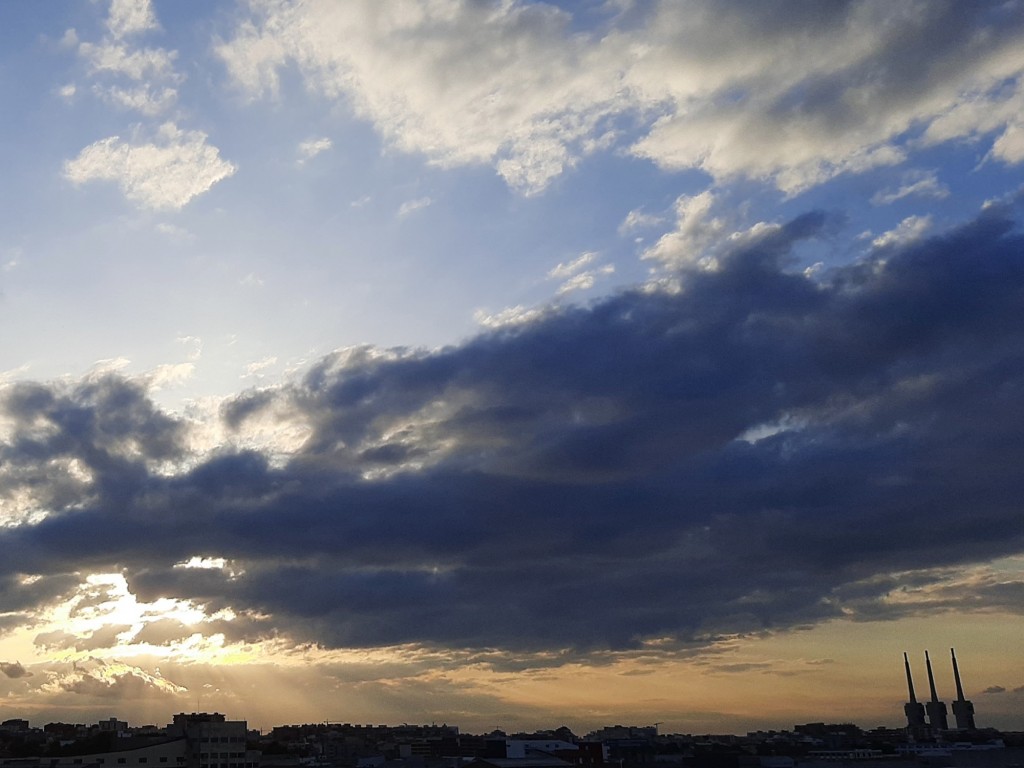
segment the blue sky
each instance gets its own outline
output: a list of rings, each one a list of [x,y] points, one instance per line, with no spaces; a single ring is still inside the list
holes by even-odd
[[[9,3],[0,8],[1,185],[0,190],[0,511],[9,545],[25,549],[4,568],[8,696],[35,712],[98,711],[116,694],[157,717],[218,677],[217,706],[249,707],[244,680],[284,691],[287,675],[329,675],[369,719],[520,718],[523,723],[650,716],[678,727],[740,727],[767,711],[715,676],[742,669],[787,679],[810,704],[750,725],[822,716],[811,694],[849,673],[857,716],[899,719],[899,655],[908,641],[958,643],[986,676],[994,713],[1010,712],[1024,689],[1024,667],[1003,668],[991,649],[1019,626],[1024,540],[1018,504],[1021,271],[1020,211],[1024,156],[1024,14],[1018,3],[460,2],[113,2]],[[707,712],[668,702],[644,672],[690,679],[696,696],[720,695]],[[621,710],[571,697],[569,680],[582,674],[594,692],[631,684]],[[835,626],[873,625],[890,640],[876,648],[865,638],[836,648]],[[897,661],[891,696],[861,664]],[[267,704],[260,717],[296,719]],[[522,690],[501,688],[511,669]],[[703,562],[725,569],[709,582]],[[501,552],[519,566],[493,567]]]

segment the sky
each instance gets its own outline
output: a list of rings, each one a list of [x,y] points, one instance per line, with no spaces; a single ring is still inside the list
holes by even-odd
[[[262,728],[292,722],[449,722],[471,731],[661,723],[663,733],[742,732],[818,720],[901,726],[906,695],[901,653],[909,651],[919,695],[927,692],[923,655],[931,651],[940,697],[952,700],[951,646],[980,725],[1024,731],[1024,438],[1024,8],[1020,2],[605,0],[582,1],[84,0],[0,3],[0,677],[0,715],[32,721],[166,723],[175,711],[215,710]]]

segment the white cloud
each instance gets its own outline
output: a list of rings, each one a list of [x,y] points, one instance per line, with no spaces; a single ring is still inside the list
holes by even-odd
[[[548,278],[561,279],[571,276],[595,260],[598,254],[595,252],[586,252],[570,262],[564,263],[560,263],[549,271]]]
[[[584,269],[593,264],[598,257],[598,252],[585,252],[575,259],[569,262],[560,263],[546,274],[549,279],[559,279],[563,281],[557,290],[555,295],[563,295],[570,292],[592,288],[599,276],[614,274],[615,269],[613,265],[605,265],[592,269]]]
[[[317,155],[332,148],[332,140],[325,137],[323,138],[311,139],[304,141],[299,144],[297,152],[299,157],[299,163],[303,164]]]
[[[423,197],[411,200],[403,203],[399,208],[396,214],[400,219],[416,211],[427,207],[431,205],[433,201],[430,197]]]
[[[479,309],[474,312],[474,320],[483,327],[491,329],[524,325],[545,317],[550,310],[542,308],[529,308],[521,305],[517,305],[494,313],[489,313],[485,310]]]
[[[565,33],[570,18],[549,5],[510,3],[312,2],[307,4],[252,2],[253,20],[241,23],[234,39],[217,49],[238,84],[255,96],[277,92],[279,69],[294,61],[314,88],[329,98],[347,97],[358,114],[372,120],[390,144],[403,151],[424,153],[432,163],[445,167],[490,162],[512,186],[526,193],[537,192],[587,150],[582,145],[602,135],[601,117],[621,110],[612,106],[623,101],[617,69],[622,54],[611,55]]]
[[[930,4],[848,3],[823,6],[744,4],[723,8],[711,2],[686,5],[663,3],[649,27],[650,51],[631,72],[640,86],[663,92],[674,105],[633,150],[667,168],[701,168],[720,180],[739,175],[770,180],[792,194],[835,175],[903,161],[900,135],[947,113],[975,93],[1024,74],[1024,61],[1020,59],[1021,22],[1013,19],[996,20],[978,5],[965,15],[961,6]]]
[[[670,267],[677,267],[685,264],[698,263],[705,255],[705,251],[712,243],[720,241],[728,226],[726,219],[713,213],[716,201],[715,196],[709,190],[694,196],[681,195],[676,202],[677,225],[674,230],[664,235],[650,248],[644,252],[643,258],[656,260]]]
[[[121,44],[108,43],[96,44],[84,42],[79,45],[79,54],[90,63],[91,73],[96,74],[106,72],[125,76],[133,80],[139,81],[146,77],[155,77],[159,78],[172,77],[174,73],[174,61],[177,57],[177,52],[159,48],[131,49]]]
[[[152,9],[150,0],[111,0],[107,26],[112,36],[118,38],[159,28]]]
[[[614,265],[605,265],[597,269],[585,271],[574,275],[565,280],[555,293],[558,295],[563,295],[574,291],[591,289],[599,276],[613,274],[615,270]]]
[[[76,49],[79,43],[77,32],[74,28],[67,28],[58,43],[61,48],[70,49]]]
[[[194,376],[196,365],[190,362],[162,364],[157,366],[148,373],[146,377],[149,387],[153,391],[179,386],[185,383]]]
[[[618,231],[620,235],[625,235],[638,229],[644,229],[656,226],[664,222],[661,217],[645,213],[640,209],[634,209],[629,212],[626,217],[620,225]]]
[[[126,88],[115,86],[105,87],[97,85],[93,87],[93,92],[106,102],[118,107],[135,111],[150,117],[154,117],[166,111],[173,106],[177,99],[177,89],[168,87],[158,88],[147,84],[140,87]]]
[[[1,387],[23,377],[31,368],[29,364],[24,363],[15,368],[7,370],[0,370],[0,387]],[[2,435],[3,431],[0,431],[0,435]],[[4,435],[5,439],[8,436]]]
[[[245,373],[240,377],[244,379],[249,378],[262,379],[265,375],[266,370],[277,364],[278,360],[277,356],[269,356],[257,361],[255,361],[245,366]]]
[[[1021,123],[1011,123],[993,145],[991,155],[1009,164],[1016,164],[1024,161],[1024,128]]]
[[[901,221],[897,227],[884,233],[873,240],[871,245],[878,248],[907,243],[920,238],[931,227],[932,221],[931,216],[910,216]]]
[[[109,33],[101,42],[78,42],[77,34],[72,29],[65,33],[62,45],[76,44],[79,56],[87,62],[89,76],[98,81],[93,84],[92,91],[99,99],[119,108],[132,110],[150,117],[166,112],[177,102],[177,87],[185,78],[174,69],[178,51],[161,48],[139,47],[125,39],[135,34],[159,28],[149,0],[112,0],[107,24]],[[77,86],[69,85],[61,91],[66,99],[74,95]]]
[[[949,189],[939,181],[934,171],[920,173],[912,173],[905,175],[903,184],[895,191],[890,190],[880,191],[871,198],[872,205],[885,205],[910,196],[928,197],[938,199],[948,197]]]
[[[101,376],[110,373],[114,373],[124,371],[131,363],[130,359],[123,357],[108,358],[95,361],[89,370],[89,374],[95,376]]]
[[[964,138],[976,140],[987,134],[993,133],[1012,125],[1024,110],[1024,79],[1020,75],[1020,63],[1011,60],[1002,67],[1006,79],[988,84],[988,88],[977,88],[965,94],[950,108],[930,121],[920,141],[925,146],[932,146],[947,141]]]
[[[594,284],[601,275],[612,274],[616,268],[610,264],[606,264],[595,269],[584,269],[597,259],[598,255],[595,251],[587,251],[571,261],[563,262],[552,268],[548,273],[548,280],[563,280],[555,294],[559,296],[576,291],[584,291],[594,287]]]
[[[223,179],[232,175],[237,170],[233,164],[222,159],[217,148],[208,144],[206,134],[199,131],[182,131],[171,123],[164,123],[151,143],[126,143],[116,136],[98,141],[83,149],[76,158],[65,163],[65,176],[76,185],[92,181],[111,181],[117,183],[126,197],[138,206],[154,209],[179,209]]]
[[[1017,114],[1024,66],[1021,56],[1023,22],[1008,11],[934,3],[737,4],[724,7],[710,0],[681,3],[665,0],[633,11],[630,27],[589,34],[577,32],[567,13],[547,5],[515,2],[411,2],[250,0],[250,13],[218,51],[238,85],[254,97],[277,92],[281,70],[294,64],[315,93],[345,102],[374,125],[389,144],[403,151],[420,153],[439,167],[489,163],[517,191],[536,194],[582,157],[623,139],[609,127],[612,118],[627,115],[640,125],[630,151],[668,169],[698,168],[720,181],[739,176],[768,181],[791,195],[834,176],[904,162],[908,148],[1003,130],[993,156],[1011,163],[1020,153],[1016,132],[1006,130]],[[913,134],[923,128],[924,134],[915,146]]]

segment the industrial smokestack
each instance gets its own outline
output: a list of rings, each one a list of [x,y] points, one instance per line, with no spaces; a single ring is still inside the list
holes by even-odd
[[[921,733],[925,728],[925,709],[923,705],[917,701],[915,694],[908,657],[906,651],[904,653],[905,668],[909,694],[909,701],[905,704],[904,709],[909,729],[915,733]]]
[[[972,702],[965,699],[954,648],[951,648],[951,655],[957,693],[957,699],[953,702],[952,707],[957,725],[957,729],[967,730],[971,730],[975,729],[974,713],[974,706]]]
[[[937,696],[930,659],[927,650],[925,652],[927,673],[929,680],[931,699],[926,706],[928,716],[929,724],[933,731],[940,730],[948,730],[947,711],[945,703],[939,700]]]
[[[904,656],[906,675],[909,693],[909,699],[910,703],[917,703],[912,679],[911,670],[908,657],[906,652],[904,652]]]

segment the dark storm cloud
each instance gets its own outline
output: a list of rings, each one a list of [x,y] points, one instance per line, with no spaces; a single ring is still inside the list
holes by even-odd
[[[174,619],[162,619],[146,623],[142,629],[132,639],[137,643],[145,643],[157,646],[183,641],[193,635],[197,630]]]
[[[180,457],[186,427],[158,410],[141,385],[112,375],[89,378],[69,387],[51,386],[35,383],[17,383],[4,390],[0,399],[0,409],[11,422],[12,437],[0,446],[0,500],[16,498],[19,494],[32,496],[39,510],[63,510],[97,500],[109,509],[122,504],[149,481],[150,472],[157,463]]]
[[[182,458],[182,425],[157,411],[134,385],[110,377],[66,392],[38,384],[13,388],[5,401],[19,428],[2,457],[19,470],[5,482],[36,476],[41,500],[54,498],[42,469],[49,457],[79,460],[93,472],[76,498],[41,521],[0,532],[8,573],[64,573],[98,567],[121,569],[139,597],[177,596],[242,614],[247,638],[285,635],[342,647],[405,643],[571,655],[637,647],[643,639],[693,645],[721,634],[802,626],[858,609],[888,619],[879,600],[891,591],[942,583],[951,567],[1024,551],[1019,509],[1024,455],[1024,243],[1009,209],[996,205],[954,232],[876,254],[815,281],[787,268],[794,243],[832,225],[828,217],[813,213],[770,231],[722,258],[718,270],[685,272],[682,291],[638,290],[481,335],[457,346],[429,352],[349,351],[325,358],[298,385],[242,396],[224,408],[225,423],[236,429],[267,415],[304,424],[310,438],[284,465],[253,451],[216,456],[175,474],[154,472],[157,460]],[[1018,585],[948,586],[949,608],[1006,607],[1021,594]],[[194,556],[225,557],[225,569],[173,567]],[[151,630],[158,643],[180,631],[170,626]]]
[[[44,648],[62,650],[89,651],[112,647],[118,643],[118,636],[131,630],[131,625],[123,625],[111,624],[102,627],[83,636],[59,630],[39,634],[33,639],[36,645]]]
[[[79,579],[73,575],[58,573],[53,575],[26,577],[17,573],[0,574],[0,612],[7,614],[18,612],[31,613],[32,609],[52,602],[71,593],[77,586]],[[6,621],[4,616],[0,616],[0,633],[14,625]]]
[[[20,662],[0,662],[0,671],[7,677],[11,679],[16,679],[26,677],[31,677],[32,673],[28,672]]]
[[[153,675],[141,669],[118,662],[105,662],[98,659],[90,658],[82,662],[73,662],[69,669],[51,672],[52,684],[65,692],[102,700],[116,700],[125,701],[161,697],[174,698],[187,690],[167,680],[158,673]]]

